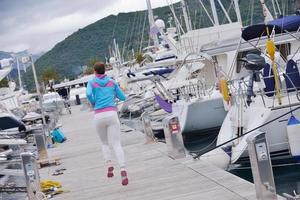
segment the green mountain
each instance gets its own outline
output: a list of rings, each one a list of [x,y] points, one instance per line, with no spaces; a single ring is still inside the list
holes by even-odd
[[[149,30],[147,11],[136,11],[138,12],[120,13],[117,15],[110,15],[73,33],[64,40],[55,45],[52,49],[35,61],[38,76],[40,76],[45,69],[52,68],[60,75],[60,79],[63,79],[64,77],[73,78],[82,72],[82,66],[87,64],[90,59],[96,58],[105,62],[105,57],[109,57],[110,46],[115,38],[120,47],[121,53],[128,60],[132,55],[132,51],[138,52],[141,47],[148,46],[149,42],[148,34]],[[244,0],[239,2],[244,25],[248,25],[254,23],[262,22],[263,18],[261,6],[258,0]],[[186,0],[190,17],[194,28],[206,27],[211,25],[210,21],[198,0]],[[154,9],[154,15],[166,22],[166,26],[168,26],[172,16],[169,6]],[[293,7],[291,6],[294,0],[287,0],[283,1],[279,1],[279,7],[287,13],[290,13]],[[234,7],[231,0],[223,0],[224,7],[229,10],[229,14],[234,21],[236,18],[234,11]],[[28,89],[33,88],[32,70],[28,70],[24,78]],[[182,13],[180,3],[173,4],[176,15],[181,23],[183,21]],[[218,13],[221,13],[220,19],[220,23],[228,23],[220,7],[216,2]],[[266,0],[268,7],[273,9],[271,0]],[[209,11],[209,1],[202,1]]]
[[[0,51],[0,61],[2,59],[11,58],[11,53],[9,52]]]

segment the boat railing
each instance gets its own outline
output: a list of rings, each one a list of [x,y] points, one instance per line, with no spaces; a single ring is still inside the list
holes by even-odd
[[[216,87],[213,85],[208,85],[199,80],[197,83],[190,83],[188,84],[175,89],[172,89],[172,93],[177,97],[177,100],[181,99],[190,100],[196,98],[200,98],[205,96],[209,96],[211,95],[213,90]]]
[[[270,106],[265,104],[265,106],[271,108],[277,106],[275,102],[278,97],[276,94],[276,90],[274,85],[268,86],[266,86],[266,81],[271,80],[269,79],[274,79],[274,75],[268,75],[270,76],[261,77],[260,75],[260,82],[256,82],[259,84],[254,84],[252,91],[253,91],[253,95],[257,96],[261,96],[263,102],[266,103],[266,99],[271,99],[273,100]],[[286,97],[288,97],[289,104],[291,104],[296,103],[290,99],[292,99],[291,96],[296,96],[297,99],[300,104],[300,89],[299,85],[300,83],[295,84],[289,77],[289,76],[293,74],[291,72],[288,77],[286,74],[283,73],[278,76],[280,88],[279,89],[280,96],[281,98]],[[227,82],[230,84],[228,84],[230,91],[230,95],[234,97],[245,98],[248,94],[249,96],[249,86],[251,85],[250,80],[242,78],[243,79],[238,79]],[[290,85],[288,88],[286,82],[289,81]]]
[[[179,43],[179,51],[182,53],[189,54],[187,53],[195,52],[195,49],[192,41],[188,38],[181,38],[180,42]]]

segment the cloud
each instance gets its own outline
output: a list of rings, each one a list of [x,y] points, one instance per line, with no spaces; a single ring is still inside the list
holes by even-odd
[[[51,49],[55,44],[74,32],[102,18],[111,14],[116,14],[120,12],[127,12],[146,9],[146,0],[113,0],[109,1],[105,0],[53,0],[49,1],[29,0],[0,0],[0,50],[9,51],[19,51],[27,49],[34,53]],[[155,7],[166,5],[167,0],[151,0],[152,6]]]

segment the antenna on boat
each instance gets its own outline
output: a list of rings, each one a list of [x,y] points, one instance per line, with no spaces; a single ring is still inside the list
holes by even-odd
[[[184,18],[187,31],[191,31],[192,30],[192,26],[191,23],[190,18],[187,12],[187,8],[184,0],[181,0],[181,2],[183,13]]]
[[[154,18],[152,9],[150,0],[146,0],[147,4],[148,11],[148,15],[150,30],[154,25]],[[154,45],[157,46],[159,45],[159,42],[157,34],[153,34],[152,36],[153,42],[154,40]]]

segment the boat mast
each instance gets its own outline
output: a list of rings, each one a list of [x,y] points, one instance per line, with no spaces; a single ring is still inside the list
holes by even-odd
[[[146,0],[147,3],[148,13],[149,24],[150,30],[151,28],[154,24],[154,18],[152,9],[150,0]],[[152,38],[154,42],[154,45],[157,46],[159,45],[159,43],[157,35],[155,34],[156,35],[152,35]]]
[[[211,7],[213,15],[214,21],[215,23],[214,24],[215,26],[220,24],[219,23],[219,22],[217,13],[215,4],[214,0],[210,0]]]
[[[265,23],[266,22],[274,19],[266,5],[264,0],[260,0],[262,6],[264,18]]]
[[[120,53],[118,43],[117,45],[116,40],[114,37],[113,41],[114,47],[114,51],[113,51],[115,55],[114,56],[120,64],[121,62],[122,64],[123,60]]]
[[[242,25],[242,20],[240,11],[239,4],[238,0],[234,0],[234,2],[235,10],[238,22]]]
[[[297,14],[300,13],[300,0],[296,0],[295,2],[296,12]]]
[[[221,1],[222,0],[218,0],[218,2],[225,15],[229,22],[230,23],[232,23],[232,21],[225,8],[224,7],[224,6]]]
[[[272,4],[275,16],[276,19],[278,16],[277,10],[275,4],[274,0],[272,0]]]
[[[181,0],[181,2],[183,13],[184,18],[187,31],[187,32],[192,30],[192,27],[190,19],[187,12],[187,8],[184,0]]]
[[[17,65],[18,74],[19,84],[19,90],[23,89],[22,83],[21,76],[20,68],[19,61],[18,57],[16,57]]]
[[[215,23],[213,19],[211,17],[209,13],[203,3],[202,0],[199,0],[199,2],[204,10],[206,14],[210,20],[213,25],[215,25]]]

